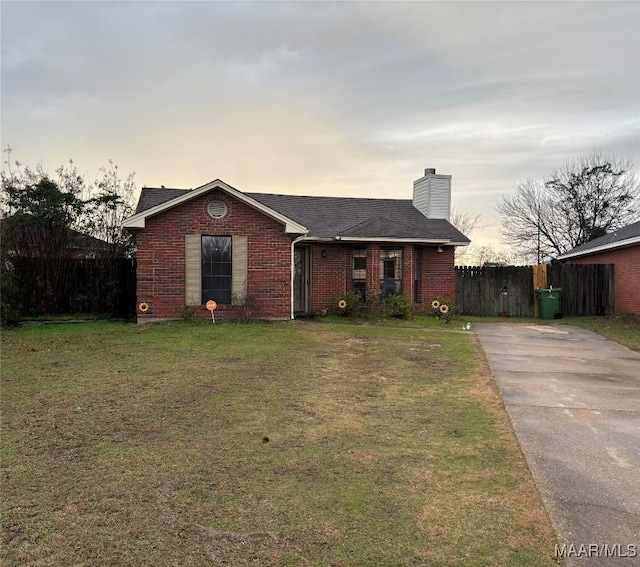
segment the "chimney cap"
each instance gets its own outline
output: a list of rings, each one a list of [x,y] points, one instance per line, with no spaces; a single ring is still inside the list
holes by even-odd
[[[429,174],[435,175],[436,173],[436,169],[434,168],[426,168],[424,171],[424,175],[431,175]]]

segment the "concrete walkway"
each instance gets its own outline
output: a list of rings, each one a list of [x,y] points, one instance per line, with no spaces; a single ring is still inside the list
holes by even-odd
[[[578,327],[499,323],[476,324],[477,333],[499,387],[514,428],[541,494],[555,526],[569,566],[640,566],[640,354]]]

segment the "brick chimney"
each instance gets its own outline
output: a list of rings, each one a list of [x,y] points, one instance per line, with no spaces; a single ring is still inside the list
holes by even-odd
[[[436,174],[436,168],[429,168],[424,170],[424,176],[414,181],[413,202],[413,206],[428,218],[450,220],[451,198],[451,175]]]

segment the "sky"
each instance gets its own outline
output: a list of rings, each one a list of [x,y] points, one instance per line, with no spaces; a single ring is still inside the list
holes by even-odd
[[[511,195],[518,182],[545,177],[569,161],[595,150],[631,159],[638,169],[640,156],[640,2],[151,2],[2,2],[1,7],[1,145],[12,147],[11,159],[52,172],[70,159],[90,179],[112,159],[123,175],[134,171],[137,186],[196,187],[218,178],[242,191],[292,194],[410,199],[414,182],[428,167],[452,176],[452,201],[459,211],[481,215],[483,227],[471,235],[474,241],[498,244],[497,202],[502,195]]]

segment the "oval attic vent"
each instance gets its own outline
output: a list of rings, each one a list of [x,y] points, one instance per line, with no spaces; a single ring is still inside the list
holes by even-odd
[[[227,213],[227,205],[223,201],[219,200],[215,200],[208,203],[207,210],[208,213],[212,218],[217,219],[223,218]]]

